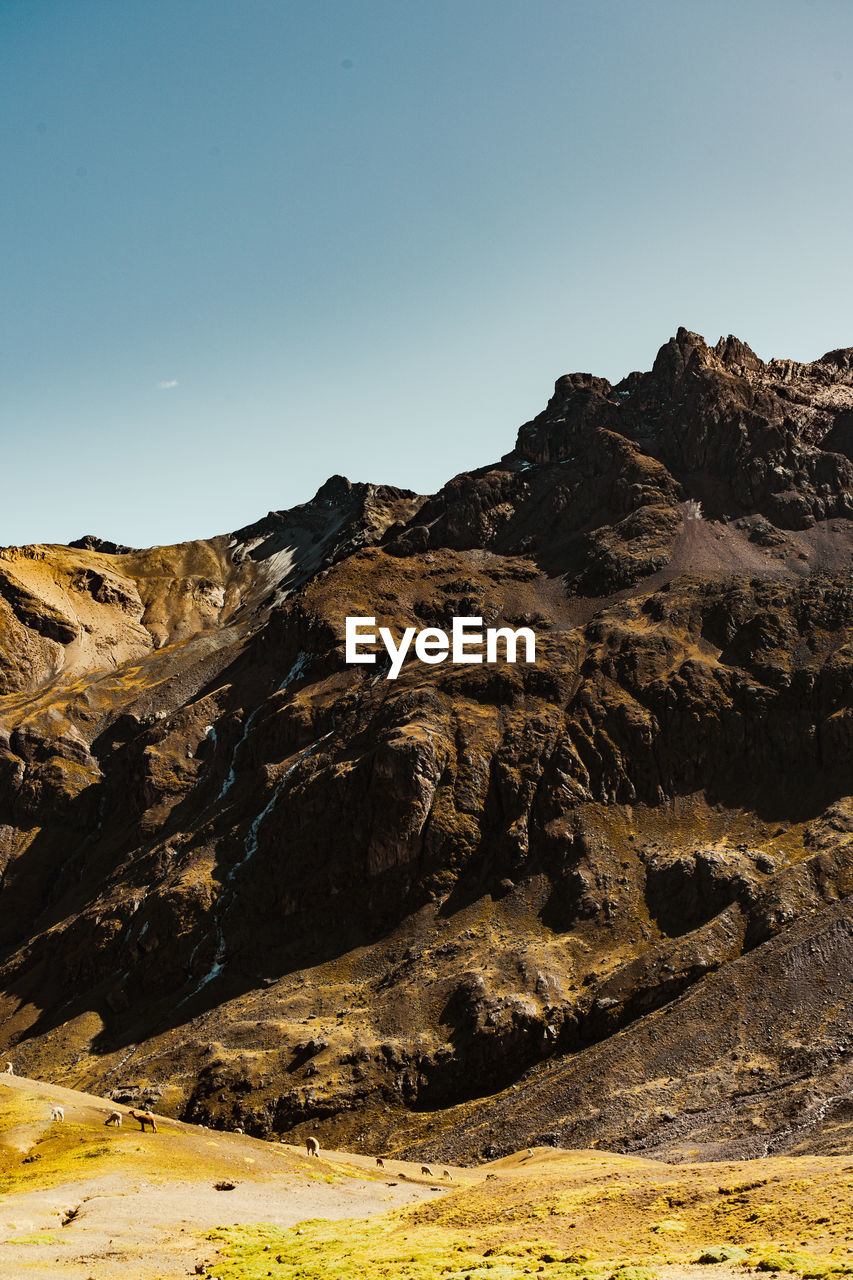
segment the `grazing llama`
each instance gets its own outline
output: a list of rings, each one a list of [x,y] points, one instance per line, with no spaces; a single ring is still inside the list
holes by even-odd
[[[149,1111],[142,1111],[130,1110],[129,1114],[140,1123],[141,1129],[143,1133],[149,1124],[153,1132],[158,1132],[154,1115]]]

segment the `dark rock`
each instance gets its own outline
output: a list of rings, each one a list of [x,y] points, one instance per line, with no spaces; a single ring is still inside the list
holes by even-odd
[[[80,1048],[90,1087],[105,1090],[136,1062],[170,1080],[169,1105],[188,1118],[261,1135],[322,1133],[323,1143],[398,1150],[408,1140],[461,1159],[538,1142],[723,1157],[756,1154],[756,1126],[733,1098],[749,1096],[765,1144],[788,1144],[807,1077],[819,1108],[849,1091],[849,902],[853,889],[853,805],[850,800],[853,654],[853,352],[840,350],[809,364],[763,360],[731,335],[714,346],[681,329],[646,371],[614,384],[587,374],[567,375],[501,461],[456,477],[431,497],[332,476],[308,503],[270,514],[232,536],[136,553],[88,538],[73,548],[7,548],[0,558],[0,982],[19,1053],[46,1067],[68,1060],[62,1025],[97,1028]],[[537,631],[536,664],[406,664],[392,683],[384,666],[347,666],[342,643],[346,615],[371,615],[395,633],[466,616]],[[804,1136],[810,1150],[840,1139],[847,1112],[833,1104]]]

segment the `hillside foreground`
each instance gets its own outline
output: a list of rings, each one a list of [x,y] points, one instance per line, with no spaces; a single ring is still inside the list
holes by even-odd
[[[682,1280],[773,1272],[808,1277],[853,1274],[853,1164],[848,1156],[779,1157],[749,1161],[675,1165],[598,1151],[527,1150],[475,1168],[435,1166],[425,1175],[419,1165],[389,1159],[382,1170],[371,1157],[332,1151],[311,1160],[295,1147],[158,1117],[158,1133],[141,1133],[125,1107],[123,1128],[105,1127],[110,1101],[42,1082],[5,1075],[0,1082],[0,1277],[165,1280],[188,1274],[206,1274],[219,1280],[361,1278],[489,1277],[498,1280],[529,1274],[590,1280]],[[64,1122],[50,1120],[53,1105],[64,1107]]]

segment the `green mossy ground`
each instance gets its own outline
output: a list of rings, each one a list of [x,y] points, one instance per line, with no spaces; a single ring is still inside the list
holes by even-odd
[[[365,1220],[308,1221],[288,1230],[265,1225],[233,1227],[212,1233],[210,1239],[222,1250],[215,1269],[222,1280],[265,1280],[271,1273],[281,1280],[431,1280],[437,1276],[445,1280],[513,1280],[531,1272],[550,1280],[658,1280],[657,1265],[723,1264],[726,1275],[734,1266],[747,1272],[778,1273],[814,1280],[853,1275],[853,1257],[819,1257],[766,1245],[746,1250],[728,1245],[707,1247],[689,1257],[676,1253],[633,1261],[615,1261],[579,1250],[573,1253],[542,1240],[521,1240],[488,1248],[476,1232],[465,1235],[414,1226],[410,1214],[404,1210]]]
[[[605,1268],[593,1260],[570,1254],[540,1241],[519,1242],[484,1251],[468,1238],[442,1230],[414,1230],[404,1214],[394,1213],[370,1220],[308,1221],[289,1231],[265,1226],[231,1228],[210,1237],[224,1249],[216,1271],[225,1280],[264,1280],[271,1272],[282,1280],[432,1280],[439,1276],[446,1280],[477,1280],[478,1276],[494,1280],[510,1280],[530,1270],[550,1280],[603,1280],[612,1274],[618,1280],[653,1280],[654,1272],[644,1268]]]

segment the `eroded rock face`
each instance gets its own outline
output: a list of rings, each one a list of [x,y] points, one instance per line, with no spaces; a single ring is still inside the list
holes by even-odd
[[[682,330],[661,349],[650,373],[632,374],[616,385],[584,373],[560,378],[546,410],[519,430],[516,446],[499,467],[458,477],[427,503],[392,545],[399,554],[443,545],[464,549],[483,545],[502,552],[530,554],[550,573],[563,572],[578,591],[602,595],[635,583],[669,564],[682,519],[680,505],[686,498],[699,501],[710,518],[760,515],[784,530],[806,530],[827,519],[853,517],[853,375],[849,351],[833,352],[810,364],[774,360],[766,365],[744,344],[730,336],[710,349],[697,334]]]
[[[466,1158],[541,1141],[713,1155],[784,1149],[826,1141],[820,1121],[806,1132],[793,1122],[806,1068],[814,1097],[838,1095],[853,1041],[840,984],[831,1013],[789,981],[775,1007],[760,989],[795,954],[798,973],[815,976],[842,955],[853,876],[853,688],[852,352],[836,351],[811,364],[762,360],[733,337],[711,347],[682,329],[647,372],[613,386],[588,374],[568,375],[501,462],[455,478],[432,498],[332,477],[311,501],[216,540],[141,552],[100,542],[0,550],[0,1005],[5,1050],[21,1071],[50,1076],[71,1067],[90,1088],[160,1096],[160,1109],[266,1134],[322,1125],[326,1140]],[[404,664],[398,680],[344,662],[345,616],[374,616],[379,627],[447,627],[455,615],[537,631],[537,663],[470,666]]]
[[[820,519],[851,516],[853,472],[848,436],[853,416],[853,375],[849,351],[833,352],[810,364],[774,360],[765,365],[747,345],[730,336],[710,349],[700,336],[683,329],[660,350],[651,373],[630,375],[614,387],[602,379],[582,380],[576,374],[558,381],[546,411],[520,430],[516,451],[532,462],[562,461],[584,445],[584,437],[607,429],[633,442],[643,454],[662,463],[683,489],[702,501],[710,516],[760,512],[783,528],[804,529]]]

